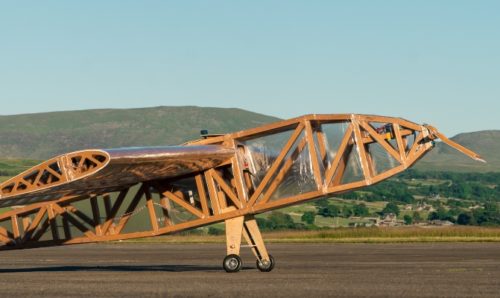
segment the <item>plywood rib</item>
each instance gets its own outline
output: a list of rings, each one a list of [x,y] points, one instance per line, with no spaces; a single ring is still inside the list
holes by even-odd
[[[128,148],[100,150],[87,150],[74,152],[59,156],[44,162],[8,180],[0,185],[0,207],[30,204],[45,201],[50,201],[69,195],[98,194],[117,190],[140,182],[183,175],[213,167],[229,160],[234,154],[233,149],[220,146],[193,146],[189,147],[171,146],[165,147]]]

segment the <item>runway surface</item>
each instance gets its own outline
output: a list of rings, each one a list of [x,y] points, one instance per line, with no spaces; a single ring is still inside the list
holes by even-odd
[[[0,251],[0,297],[67,297],[74,296],[97,297],[182,297],[186,296],[219,297],[323,297],[332,296],[385,297],[488,296],[500,296],[500,243],[385,244],[271,244],[267,247],[277,262],[275,269],[268,274],[256,270],[254,258],[247,249],[242,248],[243,270],[238,273],[228,274],[220,267],[226,250],[224,244],[119,244],[95,244],[11,251]]]

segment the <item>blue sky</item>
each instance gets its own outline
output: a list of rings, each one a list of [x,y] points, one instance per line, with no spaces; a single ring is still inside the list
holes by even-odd
[[[416,122],[433,124],[449,135],[461,132],[500,128],[500,1],[63,1],[0,1],[0,115],[80,109],[142,107],[164,105],[189,105],[227,107],[237,107],[284,118],[310,113],[365,113],[403,117]]]

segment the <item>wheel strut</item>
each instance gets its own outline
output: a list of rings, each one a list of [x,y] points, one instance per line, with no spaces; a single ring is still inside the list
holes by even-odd
[[[242,265],[242,261],[239,255],[241,246],[241,236],[243,235],[251,248],[253,253],[257,259],[256,264],[258,269],[262,272],[271,272],[275,266],[275,261],[273,257],[269,255],[265,246],[259,229],[254,216],[240,217],[233,218],[225,221],[226,227],[226,235],[227,255],[224,259],[223,266],[226,272],[237,272],[241,270]]]

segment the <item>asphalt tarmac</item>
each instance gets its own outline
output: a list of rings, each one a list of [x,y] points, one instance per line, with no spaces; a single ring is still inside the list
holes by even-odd
[[[141,244],[119,243],[115,244],[95,244],[23,250],[0,251],[0,297],[193,297],[328,297],[337,296],[360,297],[472,297],[500,297],[500,243],[385,244],[271,244],[267,247],[276,260],[276,268],[268,274],[256,270],[255,261],[248,249],[242,249],[243,269],[240,273],[226,273],[221,265],[225,252],[224,244]]]

